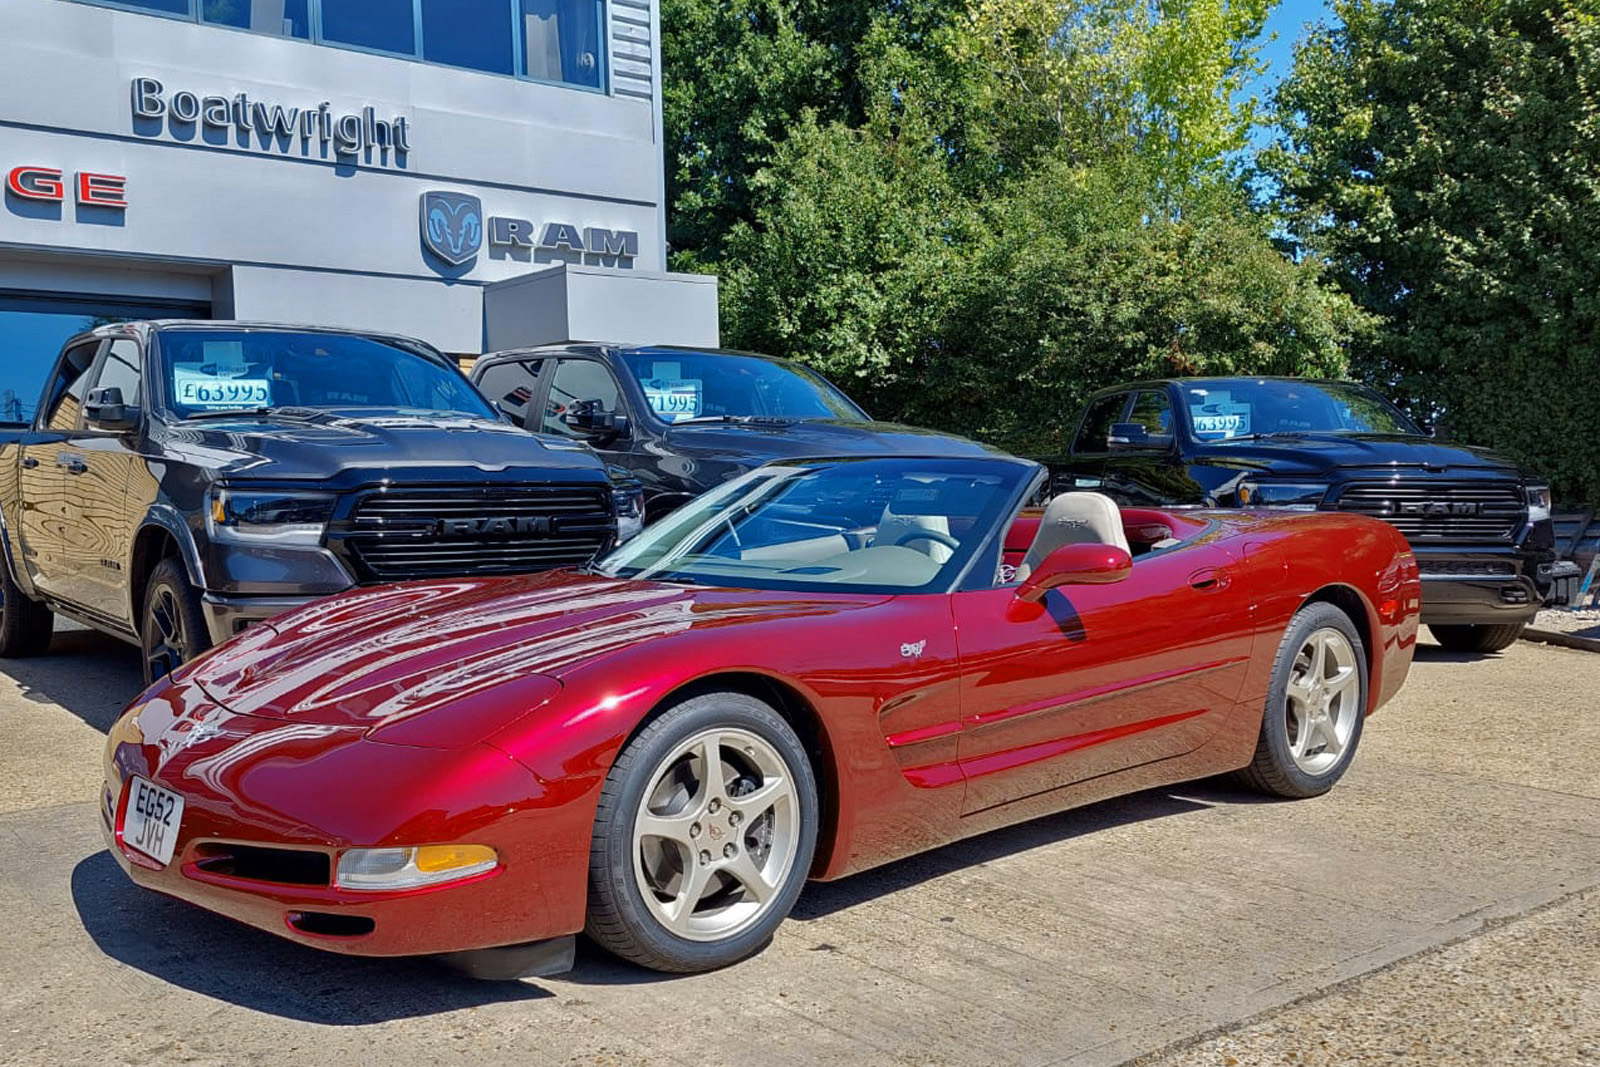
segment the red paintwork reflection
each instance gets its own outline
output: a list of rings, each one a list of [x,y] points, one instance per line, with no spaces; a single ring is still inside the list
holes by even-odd
[[[826,821],[813,875],[829,879],[1034,814],[1243,766],[1253,754],[1272,657],[1289,616],[1309,597],[1336,586],[1357,605],[1369,646],[1374,710],[1404,681],[1416,638],[1420,585],[1407,545],[1388,525],[1356,516],[1124,511],[1134,550],[1171,536],[1184,545],[1138,557],[1122,584],[1064,586],[1029,604],[1005,588],[913,595],[748,591],[615,580],[566,572],[531,577],[440,581],[353,591],[256,628],[142,697],[111,730],[107,751],[107,833],[113,853],[136,881],[294,939],[349,953],[415,954],[536,940],[582,929],[590,836],[600,784],[630,733],[687,685],[750,689],[812,722],[821,744]],[[421,892],[374,895],[216,875],[201,862],[239,843],[323,852],[334,862],[343,848],[447,842],[486,843],[503,859],[495,875]],[[186,804],[175,862],[161,870],[126,851],[119,841],[128,776],[147,776],[183,794]],[[286,925],[291,911],[370,918],[372,933],[329,940]],[[1005,551],[1014,558],[1024,551],[1038,517],[1025,514],[1011,528]]]

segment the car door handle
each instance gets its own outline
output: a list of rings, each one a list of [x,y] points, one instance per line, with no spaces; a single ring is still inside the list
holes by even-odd
[[[84,458],[67,453],[58,454],[56,465],[72,474],[81,474],[86,472],[88,468]]]
[[[1231,581],[1228,571],[1222,568],[1203,568],[1190,575],[1189,583],[1192,588],[1204,592],[1216,592],[1227,588]]]

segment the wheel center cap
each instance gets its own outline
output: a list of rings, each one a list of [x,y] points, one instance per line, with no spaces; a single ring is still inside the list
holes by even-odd
[[[708,829],[710,837],[714,840],[721,840],[725,835],[724,828],[719,824],[714,822],[709,824]]]

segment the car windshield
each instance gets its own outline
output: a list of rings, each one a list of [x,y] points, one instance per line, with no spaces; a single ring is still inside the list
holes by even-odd
[[[754,356],[661,349],[626,354],[623,361],[641,386],[653,415],[667,423],[730,418],[820,419],[866,421],[865,413],[824,378],[801,365]]]
[[[756,468],[682,507],[605,558],[596,566],[605,575],[728,587],[885,592],[926,592],[947,589],[985,543],[999,549],[991,535],[1012,510],[1034,468],[1012,460],[875,458],[782,463]]]
[[[496,418],[490,407],[455,367],[402,343],[350,334],[283,330],[186,330],[164,330],[157,335],[156,365],[163,380],[169,410],[180,419],[281,407],[322,408],[378,408]]]
[[[1387,400],[1369,389],[1350,383],[1330,381],[1242,379],[1187,383],[1181,387],[1184,413],[1195,438],[1202,441],[1222,441],[1271,434],[1336,433],[1421,434],[1417,426]]]

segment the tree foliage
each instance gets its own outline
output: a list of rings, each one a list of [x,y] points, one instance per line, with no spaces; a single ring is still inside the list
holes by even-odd
[[[1334,6],[1343,26],[1320,29],[1297,50],[1294,72],[1276,94],[1284,135],[1262,162],[1281,186],[1283,207],[1303,245],[1326,256],[1331,276],[1378,324],[1352,349],[1355,368],[1427,413],[1441,414],[1454,437],[1498,446],[1552,480],[1561,498],[1600,500],[1600,154],[1600,5],[1594,0],[1344,0]]]
[[[1253,206],[1231,161],[1250,127],[1253,103],[1236,92],[1254,65],[1254,42],[1270,0],[1080,0],[665,0],[668,165],[675,267],[720,273],[726,342],[804,359],[826,371],[877,415],[983,437],[1026,452],[1058,448],[1084,396],[1101,386],[1142,374],[1224,372],[1339,373],[1346,344],[1364,321],[1344,295],[1318,282],[1319,262],[1286,258],[1272,240],[1272,223]]]

